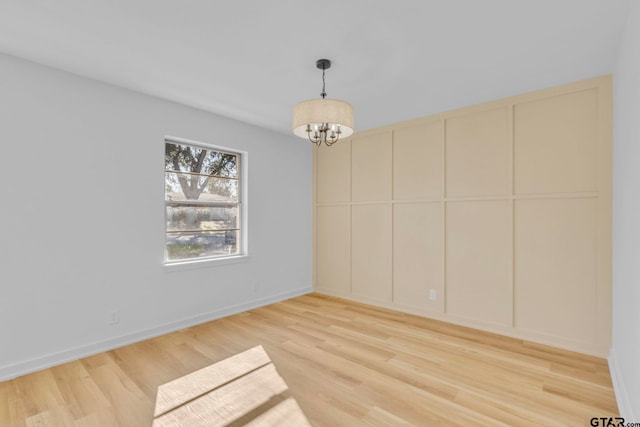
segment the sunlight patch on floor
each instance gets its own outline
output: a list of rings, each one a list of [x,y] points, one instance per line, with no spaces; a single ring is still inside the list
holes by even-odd
[[[202,426],[311,426],[293,397],[289,395],[288,388],[261,345],[248,350],[160,386],[157,391],[153,427]]]

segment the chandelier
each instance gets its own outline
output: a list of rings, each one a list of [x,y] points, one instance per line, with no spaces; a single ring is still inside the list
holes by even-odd
[[[325,71],[331,67],[331,61],[327,59],[318,59],[315,66],[322,71],[322,86],[321,99],[308,100],[295,105],[293,112],[293,133],[297,136],[307,139],[318,146],[324,144],[330,146],[342,138],[346,138],[353,134],[353,108],[349,103],[339,100],[326,98],[325,83]]]

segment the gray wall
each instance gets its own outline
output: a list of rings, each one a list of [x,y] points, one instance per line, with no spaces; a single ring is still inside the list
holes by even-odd
[[[311,291],[312,213],[311,209],[312,145],[291,136],[283,135],[187,107],[111,86],[0,54],[0,163],[0,226],[0,380],[64,361],[217,317]],[[247,151],[249,162],[249,257],[245,261],[180,269],[164,268],[164,135],[170,135]],[[120,322],[114,326],[108,324],[110,310],[120,310]]]
[[[631,2],[627,23],[618,54],[618,58],[614,73],[614,136],[613,159],[613,344],[610,359],[610,364],[618,401],[622,415],[630,422],[640,420],[640,16],[640,2]]]

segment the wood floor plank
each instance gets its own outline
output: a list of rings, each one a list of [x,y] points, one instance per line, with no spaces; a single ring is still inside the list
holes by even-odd
[[[74,426],[75,423],[74,418],[70,411],[65,406],[60,406],[53,409],[44,411],[30,417],[26,421],[27,427],[39,427],[62,426],[60,427],[69,426]]]
[[[14,389],[21,404],[26,417],[31,417],[66,404],[56,383],[52,370],[48,369],[18,378],[14,382]]]
[[[126,427],[136,427],[146,425],[150,425],[153,413],[153,401],[147,397],[143,391],[138,387],[133,379],[120,367],[115,359],[109,363],[96,367],[92,367],[88,369],[89,374],[93,380],[102,391],[105,397],[110,403],[111,414],[115,425]],[[147,357],[153,357],[153,354],[147,354]]]
[[[8,425],[10,417],[10,411],[9,396],[13,394],[12,391],[12,384],[7,381],[3,382],[0,382],[0,425]]]
[[[514,426],[588,426],[590,417],[617,416],[618,412],[606,360],[419,317],[317,294],[312,294],[185,329],[160,337],[0,383],[0,426],[15,427],[46,425],[81,427],[148,426],[152,424],[156,392],[161,385],[261,344],[288,388],[289,397],[271,401],[261,419],[281,425],[291,409],[289,398],[294,399],[311,424],[317,427],[354,426]],[[241,417],[236,422],[250,422]]]
[[[376,427],[399,426],[397,427],[411,426],[411,424],[407,421],[378,407],[373,407],[367,414],[363,419],[363,425]]]

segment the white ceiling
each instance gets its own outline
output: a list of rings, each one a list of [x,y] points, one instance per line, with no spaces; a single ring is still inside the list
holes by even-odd
[[[353,103],[357,131],[611,72],[629,0],[291,0],[0,0],[0,51],[100,80],[290,134],[291,109],[299,101],[320,96],[321,72],[315,68],[315,59],[326,57],[333,61],[333,67],[327,71],[327,95]]]

